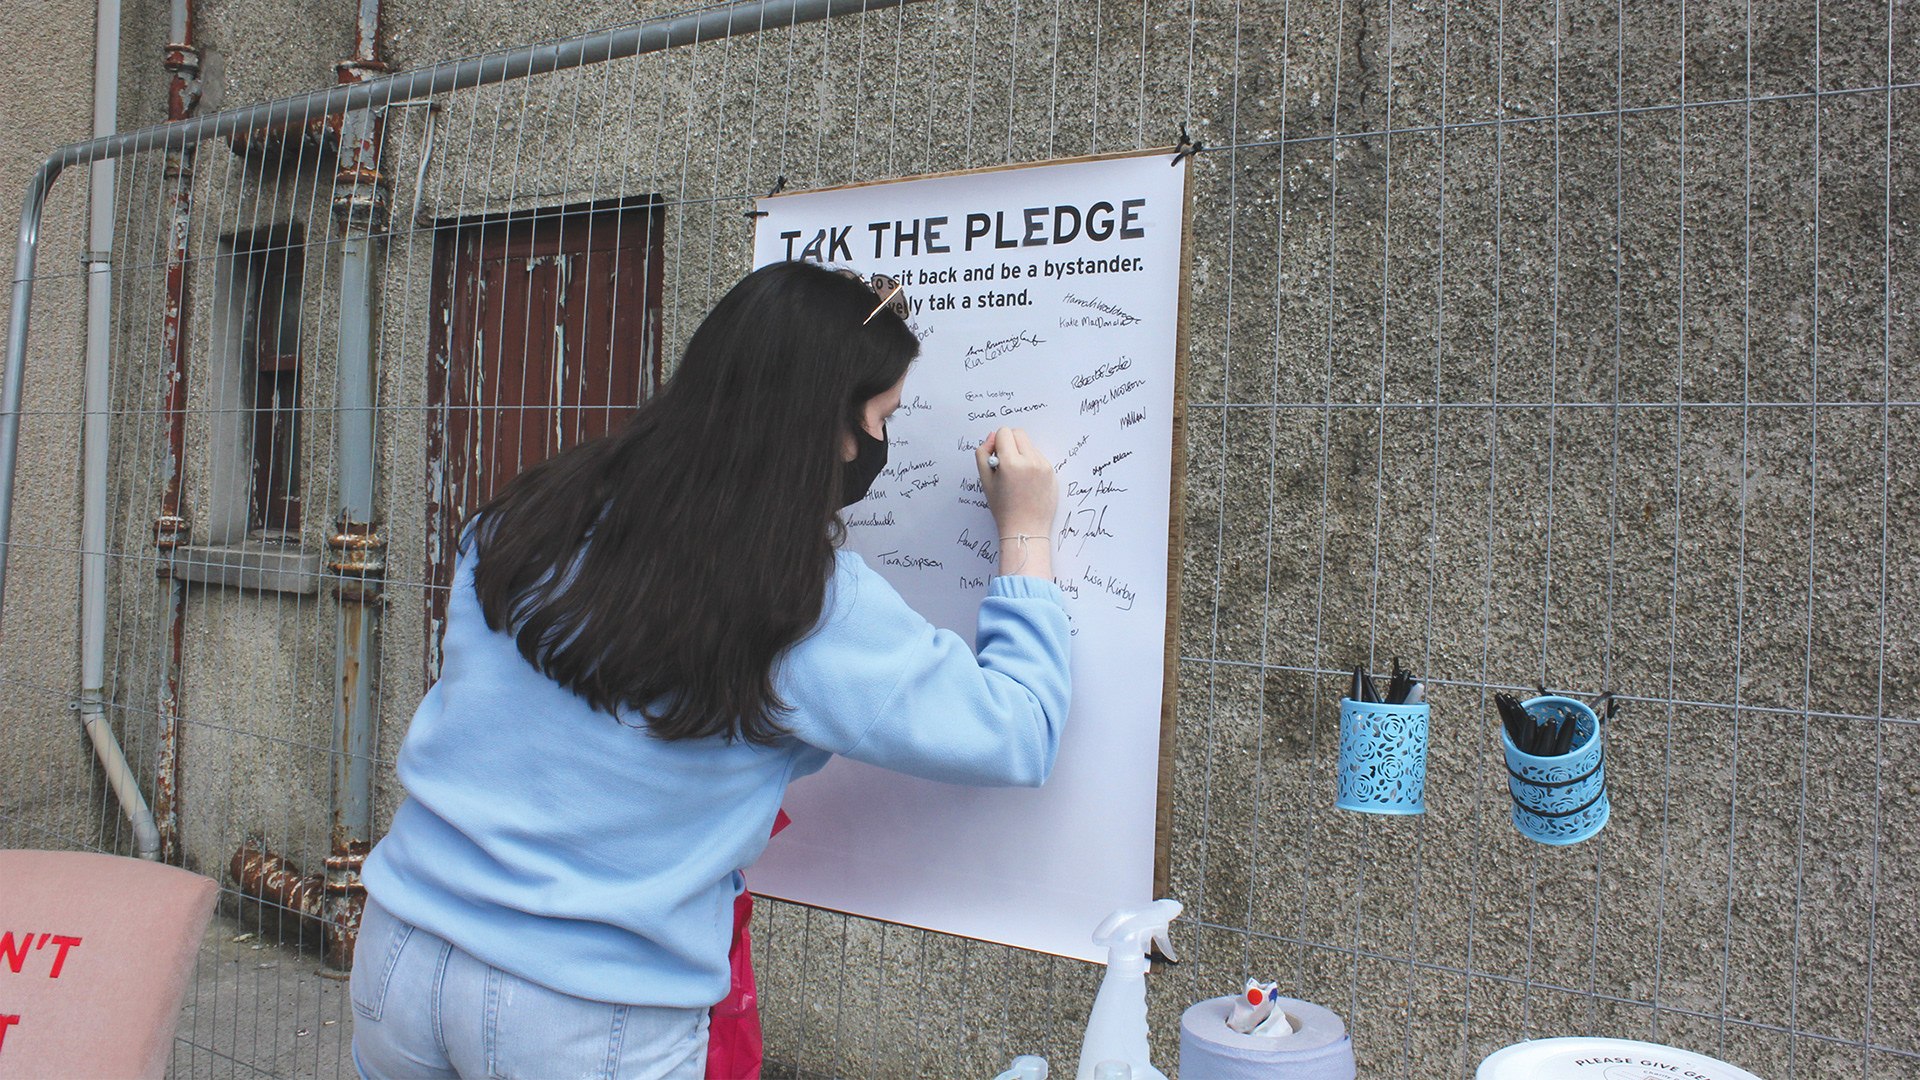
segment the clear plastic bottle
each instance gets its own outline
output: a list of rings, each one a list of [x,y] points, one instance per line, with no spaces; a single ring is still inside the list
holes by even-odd
[[[1175,959],[1168,936],[1169,924],[1182,913],[1182,906],[1174,900],[1161,899],[1143,908],[1118,910],[1101,924],[1094,934],[1095,944],[1108,948],[1107,972],[1096,996],[1081,1049],[1077,1080],[1097,1080],[1097,1068],[1114,1061],[1126,1064],[1130,1080],[1166,1080],[1165,1074],[1153,1067],[1149,1060],[1145,975],[1148,969],[1147,950],[1156,943],[1167,959]]]
[[[1009,1069],[995,1077],[995,1080],[1047,1080],[1049,1071],[1048,1063],[1045,1059],[1035,1055],[1020,1055],[1013,1060]]]

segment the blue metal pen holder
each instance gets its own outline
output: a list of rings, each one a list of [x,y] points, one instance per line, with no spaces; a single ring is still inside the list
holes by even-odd
[[[1561,756],[1537,756],[1517,750],[1503,728],[1501,734],[1512,801],[1512,822],[1523,835],[1549,845],[1571,845],[1593,836],[1603,828],[1611,813],[1605,786],[1604,740],[1600,720],[1591,708],[1576,699],[1544,695],[1524,702],[1523,706],[1534,718],[1557,723],[1570,715],[1576,722],[1571,751]]]
[[[1430,713],[1428,704],[1396,705],[1352,701],[1343,697],[1340,707],[1339,794],[1336,805],[1342,809],[1383,814],[1410,815],[1424,813],[1424,791]]]

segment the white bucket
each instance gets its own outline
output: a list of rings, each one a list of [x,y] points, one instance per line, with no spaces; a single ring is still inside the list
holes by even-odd
[[[1576,1037],[1541,1039],[1508,1046],[1489,1056],[1480,1064],[1475,1080],[1762,1080],[1755,1074],[1704,1055],[1657,1044],[1621,1039]]]

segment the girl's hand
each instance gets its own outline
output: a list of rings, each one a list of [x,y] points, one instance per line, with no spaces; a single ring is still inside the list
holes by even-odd
[[[976,450],[976,465],[1001,541],[1000,573],[1051,577],[1051,529],[1057,507],[1058,489],[1053,467],[1032,445],[1023,429],[1004,427],[990,433]],[[989,455],[997,456],[997,467],[989,467]]]

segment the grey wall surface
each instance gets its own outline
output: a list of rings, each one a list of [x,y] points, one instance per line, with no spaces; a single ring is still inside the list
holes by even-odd
[[[749,260],[748,200],[784,176],[789,189],[1169,144],[1183,122],[1209,148],[1194,159],[1185,492],[1172,772],[1171,894],[1186,903],[1181,966],[1150,977],[1157,1061],[1172,1066],[1180,1009],[1257,975],[1346,1016],[1365,1077],[1467,1075],[1485,1053],[1521,1038],[1583,1033],[1652,1039],[1715,1054],[1769,1077],[1920,1077],[1920,681],[1913,628],[1920,371],[1913,360],[1915,13],[1900,3],[1506,3],[935,3],[780,30],[445,97],[420,200],[433,219],[651,193],[667,201],[665,324],[669,357]],[[775,1075],[990,1075],[1024,1051],[1071,1065],[1098,968],[767,901],[755,919],[762,1002]],[[323,855],[334,598],[195,588],[187,610],[187,862],[216,871],[249,833],[314,869]],[[389,767],[422,684],[427,322],[433,235],[408,221],[427,124],[411,109],[393,114],[386,149],[396,214],[379,259],[380,499],[390,572],[379,681],[383,821],[400,795]],[[0,797],[57,824],[0,830],[7,842],[120,845],[67,715],[74,586],[15,554],[4,640],[8,774],[55,778]],[[211,298],[217,240],[256,223],[302,221],[310,241],[306,550],[318,551],[330,512],[333,308],[339,280],[328,161],[250,164],[213,143],[202,152],[194,236],[196,297]],[[143,546],[155,509],[157,263],[128,260],[117,370],[115,698],[130,745],[148,749],[165,623]],[[1511,827],[1491,694],[1540,686],[1625,699],[1607,742],[1611,824],[1570,849],[1533,844]],[[1434,681],[1426,814],[1370,817],[1333,808],[1342,671],[1400,656]],[[344,6],[205,0],[201,30],[228,104],[314,88],[351,44]],[[414,67],[669,10],[664,5],[389,0],[389,61]],[[74,437],[55,411],[26,427],[19,538],[71,552],[78,520]],[[34,393],[79,395],[46,354],[78,355],[79,293],[50,279],[36,308]],[[188,502],[211,499],[205,429],[229,419],[207,383],[194,383]],[[129,175],[128,243],[156,243],[158,171],[145,160]],[[43,266],[70,268],[82,187],[63,180]],[[151,119],[164,81],[148,55],[129,63],[126,114]],[[86,94],[77,92],[42,136],[43,148],[84,131]],[[129,32],[151,42],[161,3],[128,4]],[[220,330],[204,298],[192,326],[198,363]]]
[[[49,195],[40,232],[50,259],[43,264],[24,393],[8,588],[10,618],[0,636],[0,670],[5,671],[7,728],[0,745],[0,844],[55,848],[75,839],[96,843],[98,826],[104,789],[70,703],[78,699],[79,446],[85,283],[78,257],[86,246],[87,179],[82,170]],[[0,225],[11,252],[27,184],[45,153],[60,144],[87,138],[92,130],[94,31],[93,5],[85,0],[40,0],[0,8],[0,41],[36,44],[3,50],[0,67],[13,86],[30,87],[36,107],[16,110],[9,119],[7,147],[0,154]]]

